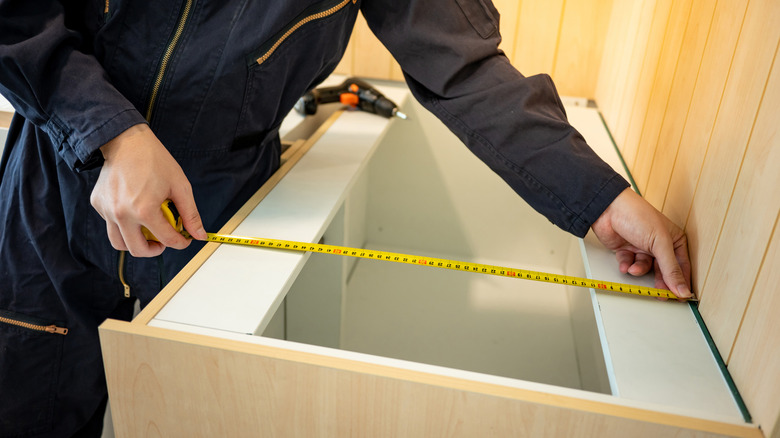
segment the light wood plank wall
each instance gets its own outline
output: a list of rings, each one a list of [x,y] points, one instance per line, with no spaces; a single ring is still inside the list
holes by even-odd
[[[494,0],[494,4],[501,14],[500,27],[503,40],[500,47],[519,70],[527,76],[539,73],[550,73],[562,95],[594,97],[613,0]],[[373,35],[361,14],[358,18],[351,40],[344,57],[336,70],[337,73],[372,78],[403,80],[401,69],[382,45]]]
[[[776,0],[493,0],[501,15],[502,49],[523,74],[550,73],[561,94],[595,99],[643,196],[688,232],[695,288],[701,299],[700,311],[753,416],[768,436],[780,438],[780,311],[780,233],[777,229],[780,210],[780,65],[777,57],[780,40],[780,3]],[[379,78],[402,79],[401,70],[360,19],[339,73]]]
[[[617,4],[613,9],[594,97],[643,196],[688,232],[695,287],[701,301],[699,309],[752,414],[768,436],[780,436],[780,298],[778,217],[780,210],[780,137],[780,62],[776,61],[780,39],[780,3],[775,0],[640,0]]]

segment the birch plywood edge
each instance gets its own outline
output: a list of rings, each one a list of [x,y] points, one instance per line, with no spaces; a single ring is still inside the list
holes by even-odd
[[[165,436],[196,436],[215,431],[224,436],[243,436],[260,433],[264,436],[340,436],[351,433],[361,436],[479,436],[489,432],[503,436],[582,436],[623,437],[629,429],[634,437],[676,436],[713,437],[717,436],[762,437],[761,431],[755,426],[721,422],[650,410],[611,402],[610,396],[581,397],[582,391],[558,388],[553,392],[544,392],[545,385],[529,384],[527,388],[510,387],[455,377],[368,363],[303,351],[297,351],[233,339],[218,338],[108,319],[99,329],[118,436],[143,436],[151,430]]]
[[[295,142],[282,157],[282,163],[280,167],[269,179],[239,210],[217,233],[222,234],[230,234],[282,179],[343,113],[340,109],[330,116],[308,139]],[[133,323],[147,325],[197,270],[214,252],[218,248],[219,244],[210,241],[171,281],[158,295],[152,302],[143,309],[133,321]]]

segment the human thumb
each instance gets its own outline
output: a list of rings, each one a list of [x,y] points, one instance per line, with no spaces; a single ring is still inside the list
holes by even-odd
[[[685,274],[676,257],[674,246],[670,238],[661,238],[659,243],[653,252],[658,266],[657,267],[661,272],[661,276],[664,282],[673,293],[680,298],[686,299],[693,296],[688,285]]]
[[[190,192],[188,197],[187,195],[178,196],[178,201],[172,198],[181,218],[184,229],[194,238],[198,240],[207,240],[208,238],[207,233],[203,226],[202,221],[193,197]]]

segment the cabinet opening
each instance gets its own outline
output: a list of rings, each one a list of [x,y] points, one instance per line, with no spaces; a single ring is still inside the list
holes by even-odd
[[[494,375],[604,393],[610,391],[589,290],[479,274],[312,253],[263,336]],[[361,172],[323,236],[324,243],[389,251],[581,276],[585,275],[576,238],[554,227],[526,204],[431,115],[415,105],[405,110],[420,121],[402,129],[388,130],[367,167]]]

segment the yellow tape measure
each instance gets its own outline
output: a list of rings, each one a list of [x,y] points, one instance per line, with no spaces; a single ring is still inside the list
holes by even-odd
[[[276,239],[253,237],[245,237],[212,233],[207,233],[210,242],[306,252],[337,255],[408,264],[419,266],[446,269],[558,284],[617,292],[657,298],[680,299],[670,291],[663,289],[571,276],[491,265],[376,250]],[[181,220],[172,203],[168,201],[162,205],[166,218],[176,229],[187,237],[191,237],[182,227]],[[156,240],[153,235],[144,229],[145,234],[149,240]],[[686,301],[698,301],[694,296]]]
[[[638,295],[663,298],[678,299],[672,292],[662,289],[562,275],[536,271],[430,257],[375,250],[340,246],[275,239],[236,236],[211,233],[207,233],[209,242],[241,245],[306,252],[329,254],[409,264],[426,267],[439,268],[551,283],[619,292]]]

